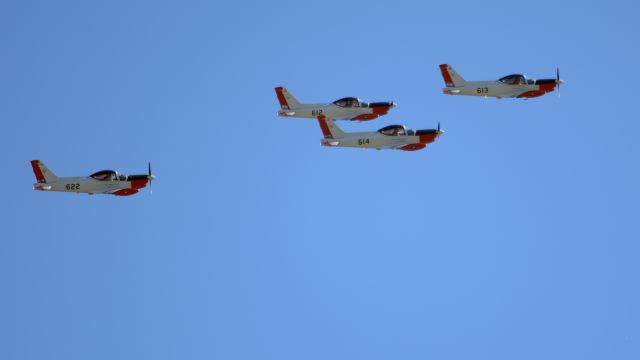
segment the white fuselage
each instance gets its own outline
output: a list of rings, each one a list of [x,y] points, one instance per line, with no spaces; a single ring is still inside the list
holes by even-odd
[[[135,180],[131,181],[113,180],[108,180],[102,181],[94,179],[90,177],[60,177],[57,181],[44,183],[34,183],[34,190],[81,193],[94,194],[113,194],[122,191],[124,195],[130,195],[138,191],[138,189],[146,186],[146,180]]]
[[[357,120],[362,121],[371,120],[388,113],[389,107],[376,107],[372,108],[368,107],[343,107],[330,103],[326,104],[303,104],[298,107],[287,109],[282,109],[278,111],[278,116],[305,118],[316,118],[319,116],[324,116],[329,119],[344,120]]]
[[[398,135],[392,136],[384,135],[378,132],[351,132],[336,138],[325,138],[321,140],[321,145],[326,146],[349,147],[360,148],[387,149],[414,150],[418,150],[423,148],[429,143],[433,142],[440,134],[418,135]]]
[[[509,98],[517,97],[528,98],[537,97],[543,95],[548,92],[553,91],[556,85],[522,84],[505,84],[499,81],[467,81],[464,86],[448,87],[442,89],[444,94],[455,95],[478,96],[482,97]]]

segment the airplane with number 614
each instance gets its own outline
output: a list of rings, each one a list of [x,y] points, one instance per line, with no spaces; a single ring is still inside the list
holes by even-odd
[[[316,118],[322,115],[329,119],[364,121],[371,120],[387,114],[390,109],[397,105],[393,102],[376,102],[368,103],[353,97],[348,97],[337,100],[332,103],[306,104],[301,103],[283,87],[276,87],[275,91],[282,110],[278,111],[279,116],[287,117]]]
[[[321,145],[325,146],[348,147],[383,149],[394,149],[408,151],[413,151],[425,148],[428,144],[433,142],[444,132],[440,130],[439,122],[437,129],[417,130],[406,129],[404,125],[393,125],[387,126],[375,132],[358,132],[346,133],[341,130],[333,120],[329,120],[324,116],[319,116],[318,121],[324,137],[321,141]]]
[[[555,79],[531,79],[521,74],[514,74],[503,77],[498,80],[478,81],[465,81],[449,64],[441,64],[440,69],[447,88],[443,88],[443,94],[456,95],[461,95],[502,98],[533,98],[541,96],[553,91],[557,86],[559,92],[560,84],[564,82],[560,78],[558,68]]]
[[[124,175],[112,170],[105,170],[99,171],[89,176],[71,177],[57,177],[41,160],[32,160],[31,163],[37,181],[34,185],[33,190],[66,192],[94,194],[109,194],[119,196],[127,196],[135,194],[142,188],[144,188],[147,184],[151,185],[151,181],[155,179],[155,176],[151,174],[151,167],[150,162],[148,168],[148,174],[142,175]]]

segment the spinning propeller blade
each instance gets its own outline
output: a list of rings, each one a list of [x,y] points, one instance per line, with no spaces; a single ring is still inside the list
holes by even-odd
[[[148,174],[149,186],[150,194],[152,194],[152,182],[155,177],[152,174],[151,169],[151,165],[149,161],[148,166]]]
[[[559,67],[557,67],[557,73],[556,82],[558,89],[558,96],[560,96],[560,86],[562,81],[560,79],[559,71]]]

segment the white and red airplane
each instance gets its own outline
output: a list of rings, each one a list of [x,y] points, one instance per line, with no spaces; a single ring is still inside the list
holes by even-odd
[[[142,188],[151,183],[155,176],[151,174],[151,166],[149,162],[148,174],[144,175],[124,175],[112,170],[103,170],[95,173],[89,176],[71,177],[57,177],[41,160],[32,160],[31,163],[37,181],[34,185],[33,190],[66,192],[96,194],[109,194],[119,196],[127,196],[135,194]]]
[[[332,103],[310,104],[302,104],[283,87],[276,87],[275,89],[281,109],[278,113],[279,116],[289,117],[312,118],[316,118],[322,115],[329,119],[363,121],[375,119],[380,116],[386,115],[390,109],[397,105],[393,102],[376,102],[368,103],[353,97],[348,97],[337,100]]]
[[[564,82],[559,77],[559,68],[557,71],[555,79],[530,79],[521,74],[514,74],[503,77],[497,80],[479,81],[465,81],[449,64],[440,64],[440,69],[447,88],[443,88],[443,94],[456,95],[462,95],[501,98],[531,98],[538,97],[553,91],[557,86],[559,91],[560,84]]]
[[[404,125],[393,125],[387,126],[375,132],[358,132],[346,133],[341,130],[333,120],[329,120],[324,116],[319,116],[318,121],[324,137],[321,141],[321,145],[326,146],[347,147],[383,149],[394,149],[408,151],[413,151],[425,148],[428,144],[433,142],[444,132],[440,130],[439,123],[437,129],[417,130],[406,129]]]

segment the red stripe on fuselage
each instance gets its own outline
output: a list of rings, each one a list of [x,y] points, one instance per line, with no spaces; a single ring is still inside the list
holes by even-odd
[[[414,151],[422,149],[426,147],[426,145],[424,144],[409,144],[399,148],[400,150],[409,151]]]
[[[131,183],[131,188],[134,189],[140,189],[145,187],[148,182],[149,181],[145,179],[143,180],[132,180]]]
[[[362,114],[355,117],[351,118],[351,120],[361,121],[365,121],[375,119],[380,115],[372,114]]]
[[[373,108],[373,114],[380,115],[378,116],[385,115],[386,115],[390,109],[390,107],[388,106],[379,106]]]
[[[425,135],[420,135],[419,138],[420,143],[424,144],[428,144],[429,143],[434,142],[438,135],[436,134],[429,134]]]
[[[118,196],[129,196],[138,193],[138,190],[134,189],[121,189],[111,194]]]
[[[547,93],[554,91],[555,87],[556,87],[556,83],[545,83],[543,84],[539,84],[538,86],[539,90],[534,90],[525,92],[519,95],[518,94],[518,98],[533,98],[541,96],[546,94]]]

